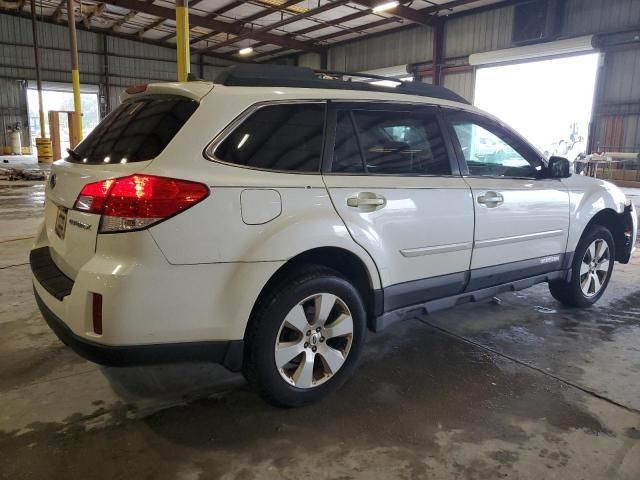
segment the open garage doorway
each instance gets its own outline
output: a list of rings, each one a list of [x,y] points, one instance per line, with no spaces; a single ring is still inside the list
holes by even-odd
[[[45,115],[45,122],[48,134],[51,135],[48,115],[49,111],[65,112],[74,110],[73,90],[71,84],[60,84],[45,82],[43,86],[43,100]],[[84,86],[81,90],[81,102],[83,126],[83,137],[87,136],[97,125],[100,119],[99,114],[98,92],[97,87],[89,86]],[[40,136],[40,129],[38,109],[38,95],[35,83],[29,82],[27,93],[31,147],[35,150],[35,139]],[[60,131],[61,151],[65,157],[66,148],[70,148],[69,137],[69,127],[66,115],[60,115]]]
[[[554,155],[563,156],[572,161],[587,149],[587,140],[599,59],[599,53],[591,53],[571,56],[497,66],[481,67],[477,69],[474,102],[476,106],[497,116],[523,135],[548,157]]]

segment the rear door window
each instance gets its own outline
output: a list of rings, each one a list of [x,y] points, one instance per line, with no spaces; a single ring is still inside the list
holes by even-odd
[[[153,159],[161,153],[198,107],[198,102],[181,96],[165,95],[157,95],[144,97],[123,103],[104,119],[76,148],[74,153],[65,160],[70,162],[81,163],[126,163],[143,161]]]
[[[398,175],[448,175],[452,173],[447,148],[435,114],[418,111],[393,111],[355,110],[351,112],[343,110],[337,112],[337,124],[332,172]]]
[[[325,103],[313,103],[311,104],[280,104],[261,107],[240,124],[215,150],[214,156],[223,161],[247,167],[290,172],[313,173],[319,172],[324,128]]]

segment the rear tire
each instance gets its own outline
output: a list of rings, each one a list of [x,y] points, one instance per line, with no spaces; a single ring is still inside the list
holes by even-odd
[[[588,307],[597,302],[604,293],[611,277],[615,256],[615,246],[612,234],[605,226],[595,225],[585,232],[579,242],[573,257],[569,279],[549,283],[549,290],[555,299],[568,306],[583,308]]]
[[[245,336],[245,354],[243,373],[250,385],[272,404],[283,407],[297,407],[317,401],[341,386],[355,369],[366,338],[366,314],[364,304],[356,288],[336,271],[320,266],[306,268],[292,274],[269,291],[256,307]]]

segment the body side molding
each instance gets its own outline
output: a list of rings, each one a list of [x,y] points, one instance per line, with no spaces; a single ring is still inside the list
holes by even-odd
[[[473,243],[471,242],[466,242],[462,243],[450,244],[442,245],[430,246],[407,249],[400,250],[401,255],[405,257],[412,257],[433,254],[444,253],[448,253],[458,251],[472,249]]]
[[[479,248],[495,246],[511,243],[523,242],[537,239],[550,238],[566,234],[564,230],[552,230],[550,231],[538,232],[530,234],[521,235],[497,238],[478,241],[475,242],[475,248]]]

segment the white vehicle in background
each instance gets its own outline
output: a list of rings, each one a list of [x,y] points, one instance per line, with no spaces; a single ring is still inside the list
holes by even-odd
[[[211,360],[240,371],[263,396],[277,405],[295,406],[313,402],[341,384],[354,370],[368,330],[377,331],[403,318],[548,282],[553,296],[565,304],[583,307],[596,303],[606,289],[615,261],[629,262],[637,230],[635,210],[618,188],[606,182],[569,174],[567,159],[546,159],[511,130],[446,89],[424,84],[399,83],[396,89],[339,80],[341,76],[292,67],[242,65],[227,71],[214,82],[152,84],[128,89],[123,102],[65,159],[55,163],[46,191],[45,220],[31,253],[35,297],[45,319],[61,340],[89,359],[108,364],[135,364],[179,360]],[[484,138],[502,152],[505,161],[474,155],[476,138]]]

